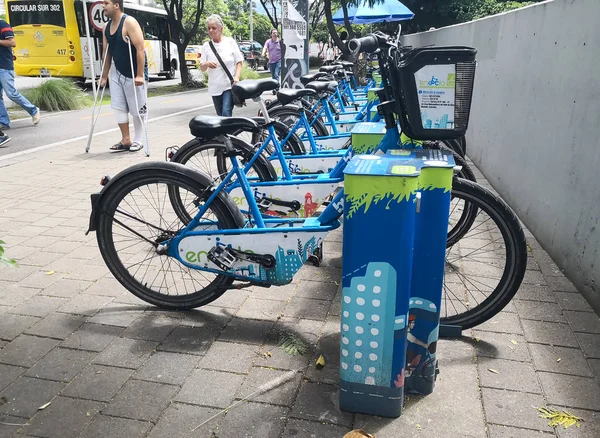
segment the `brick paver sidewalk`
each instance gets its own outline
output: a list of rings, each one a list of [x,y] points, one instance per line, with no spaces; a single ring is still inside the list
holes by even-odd
[[[330,234],[325,245],[325,261],[322,267],[305,266],[289,286],[269,289],[253,288],[229,292],[209,306],[190,312],[165,312],[147,305],[123,289],[110,275],[98,251],[94,233],[84,236],[88,223],[90,193],[98,190],[100,177],[146,159],[142,154],[110,154],[107,150],[116,135],[110,133],[96,138],[90,155],[83,154],[84,143],[71,144],[0,162],[0,238],[9,242],[8,254],[19,259],[20,269],[0,269],[0,436],[25,435],[48,437],[231,437],[341,437],[352,428],[362,428],[380,438],[421,436],[444,437],[535,437],[557,435],[561,437],[600,437],[600,320],[530,235],[531,249],[526,280],[516,298],[500,315],[457,340],[442,340],[438,347],[441,371],[434,394],[426,397],[409,396],[402,418],[386,419],[341,412],[337,406],[341,255],[341,230]],[[181,144],[189,138],[186,129],[189,114],[150,124],[155,159],[163,159],[159,145]],[[196,431],[191,430],[229,404],[289,370],[300,370],[290,382],[218,417]],[[586,420],[580,429],[552,429],[537,415],[536,406],[566,407]],[[311,346],[306,356],[289,356],[276,346],[279,329],[298,334]],[[328,360],[324,370],[315,370],[314,360],[322,353]]]

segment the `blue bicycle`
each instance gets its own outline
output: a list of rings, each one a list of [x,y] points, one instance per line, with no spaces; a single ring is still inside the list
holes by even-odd
[[[224,154],[232,167],[224,178],[213,178],[182,165],[164,162],[149,162],[130,167],[106,182],[101,192],[93,195],[90,229],[96,231],[100,251],[108,267],[118,281],[139,298],[163,308],[186,309],[202,306],[216,299],[226,291],[250,285],[270,286],[289,283],[305,261],[322,258],[322,242],[328,232],[339,227],[339,218],[343,211],[343,191],[339,192],[322,213],[303,218],[281,218],[267,215],[240,160],[241,152],[234,147],[227,134],[238,129],[254,131],[261,129],[253,119],[237,118],[196,117],[190,127],[193,135],[208,139],[223,136]],[[507,205],[489,191],[475,183],[455,178],[452,188],[453,201],[449,226],[454,232],[448,238],[447,268],[442,321],[468,327],[481,323],[502,309],[517,291],[525,272],[527,253],[523,231],[516,217]],[[389,50],[379,60],[389,64],[390,83],[394,86],[397,73],[411,75],[415,66],[410,60],[423,61],[442,54],[451,62],[462,62],[465,52],[457,48],[417,49],[400,58],[393,44],[379,36],[369,36],[360,43],[373,51],[382,44]],[[382,147],[396,147],[399,134],[394,112],[404,131],[418,134],[412,138],[424,138],[406,116],[415,113],[408,96],[411,89],[403,87],[393,93],[399,101],[381,104],[388,128]],[[241,210],[228,192],[230,185],[238,185],[249,208]],[[473,275],[461,270],[462,263],[475,257],[486,269]],[[467,107],[460,126],[444,133],[449,137],[464,135],[468,118]],[[470,91],[473,77],[466,75],[461,79],[461,92]],[[439,151],[418,152],[441,160],[450,155]],[[295,191],[302,179],[285,181],[288,191]],[[259,90],[245,89],[251,99]],[[477,246],[486,236],[485,244]]]

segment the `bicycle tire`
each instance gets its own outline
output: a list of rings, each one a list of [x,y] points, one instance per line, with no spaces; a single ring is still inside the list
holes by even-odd
[[[283,151],[295,155],[303,155],[307,153],[305,146],[299,136],[294,132],[282,146]],[[273,121],[273,127],[278,140],[281,142],[288,136],[290,129],[287,125],[278,121]],[[262,145],[268,134],[268,131],[262,130],[260,132],[252,133],[252,144],[257,145]],[[265,150],[270,155],[275,151],[273,146],[270,143]]]
[[[457,269],[458,263],[479,263],[491,271],[501,271],[496,252],[500,247],[506,250],[501,276],[497,285],[483,301],[478,302],[475,294],[466,297],[465,311],[441,318],[441,323],[461,326],[464,329],[472,328],[488,320],[498,313],[507,305],[517,292],[524,277],[527,265],[527,252],[526,239],[520,223],[516,215],[504,201],[489,190],[471,181],[455,178],[453,182],[452,195],[454,199],[462,199],[477,211],[477,215],[484,212],[499,229],[502,241],[499,245],[493,240],[485,245],[483,253],[476,254],[477,250],[470,248],[457,259],[451,259],[454,245],[447,247],[446,260],[446,271],[444,282],[442,305],[448,310],[448,299],[454,307],[456,295],[451,291],[452,284],[449,279],[459,278],[458,286],[461,291],[469,282],[475,286],[477,295],[483,294],[483,281],[463,278]],[[489,220],[485,219],[474,227],[472,223],[468,226],[469,230],[463,233],[463,238],[469,237],[469,232],[473,232],[473,239],[482,239],[484,232],[477,227],[489,227]],[[493,275],[488,272],[482,272],[481,278],[487,282]],[[480,257],[479,261],[470,258],[474,253]],[[472,306],[469,299],[474,299],[477,304]],[[497,234],[489,232],[490,237]],[[462,249],[456,247],[458,254]],[[448,296],[448,292],[452,292],[452,297]],[[455,244],[461,244],[460,240]],[[473,271],[472,265],[469,270]]]
[[[113,184],[103,198],[102,213],[99,218],[97,232],[97,239],[100,251],[107,266],[116,279],[128,290],[140,299],[162,308],[174,310],[186,310],[206,305],[221,296],[234,281],[233,277],[222,274],[211,274],[186,267],[177,260],[164,254],[160,254],[150,246],[150,251],[141,248],[144,259],[139,263],[149,262],[141,279],[134,278],[140,270],[139,266],[135,273],[130,272],[139,262],[128,267],[124,263],[132,263],[133,256],[127,258],[127,262],[123,262],[116,248],[113,232],[113,220],[121,202],[134,191],[146,186],[158,188],[160,183],[166,185],[168,190],[174,187],[183,188],[197,197],[201,197],[204,191],[209,189],[212,183],[208,177],[179,165],[170,163],[163,163],[163,169],[142,169],[124,176]],[[225,195],[219,195],[210,206],[215,215],[220,229],[235,229],[244,227],[244,218],[230,198]],[[180,268],[181,279],[187,293],[186,274],[192,279],[190,288],[194,292],[183,295],[176,290],[177,294],[171,295],[160,292],[166,284],[167,290],[172,277],[173,285],[177,290],[177,275],[173,273],[176,268]],[[162,239],[166,239],[165,235],[159,236],[151,236],[153,230],[145,221],[146,229],[140,230],[149,234],[149,239],[157,243]],[[204,274],[216,276],[213,280],[199,290],[200,276],[206,279]],[[152,261],[155,256],[161,257],[156,267],[159,272],[152,280],[154,272],[150,270]],[[167,261],[165,274],[156,287],[155,283],[160,273],[160,267],[164,268]],[[164,223],[175,227],[172,232],[176,234],[177,223],[167,221],[163,222],[161,217],[160,227]],[[125,229],[122,221],[117,230]],[[148,259],[148,255],[153,252],[157,253]],[[193,274],[197,274],[198,279],[194,280]],[[131,214],[123,219],[127,221]]]
[[[466,154],[467,145],[466,142],[466,138],[467,137],[463,136],[458,139],[458,141],[463,154],[460,154],[464,157]]]
[[[270,118],[278,121],[286,125],[291,129],[299,120],[299,111],[297,107],[282,106],[273,109],[269,114]],[[327,129],[321,120],[316,117],[311,111],[305,110],[309,123],[312,123],[311,130],[314,137],[322,137],[330,135]]]
[[[227,159],[224,155],[223,145],[216,140],[203,141],[196,138],[191,140],[180,148],[171,158],[171,162],[187,165],[191,160],[205,152],[213,150],[213,155],[216,156],[218,175],[222,181],[228,173],[227,163]],[[261,154],[253,164],[252,168],[261,181],[273,181],[277,180],[277,175],[275,170],[267,158]],[[256,149],[250,145],[234,137],[231,137],[232,143],[234,147],[242,152],[242,164],[254,156]],[[202,169],[204,173],[214,176],[212,172]]]

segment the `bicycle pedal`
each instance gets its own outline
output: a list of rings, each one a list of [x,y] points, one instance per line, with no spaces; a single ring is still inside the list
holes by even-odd
[[[215,246],[208,252],[207,256],[208,260],[209,260],[223,270],[228,270],[232,268],[237,259],[234,253],[227,248],[220,246]]]
[[[266,198],[262,197],[264,198],[258,199],[256,199],[259,210],[263,211],[263,212],[270,209],[270,208],[273,203]]]

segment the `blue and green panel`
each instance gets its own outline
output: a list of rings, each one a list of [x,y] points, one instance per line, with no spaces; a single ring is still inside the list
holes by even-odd
[[[353,158],[344,171],[344,220],[341,335],[340,352],[340,405],[343,410],[397,418],[402,413],[406,357],[406,343],[416,207],[416,195],[418,187],[418,172],[415,167],[406,166],[396,156],[361,155]]]
[[[387,155],[402,160],[405,166],[415,166],[420,172],[418,183],[419,198],[417,202],[417,208],[414,237],[413,267],[409,309],[409,327],[405,374],[405,389],[406,393],[428,394],[433,392],[437,373],[437,364],[436,349],[439,333],[440,308],[441,306],[447,235],[454,162],[452,154],[437,150],[413,150],[408,155],[407,150],[390,150]]]
[[[384,122],[359,122],[354,128],[351,135],[352,145],[354,155],[363,154],[368,154],[372,153],[386,133],[385,124]]]

